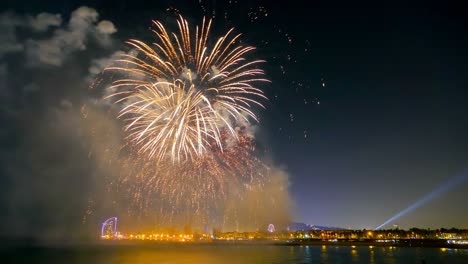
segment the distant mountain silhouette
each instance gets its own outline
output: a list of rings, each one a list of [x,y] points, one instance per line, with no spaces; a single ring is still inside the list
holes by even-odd
[[[290,223],[287,227],[287,230],[292,231],[301,231],[320,230],[345,230],[345,228],[337,227],[332,227],[315,225],[311,225],[303,223],[297,222],[292,222],[294,223]]]

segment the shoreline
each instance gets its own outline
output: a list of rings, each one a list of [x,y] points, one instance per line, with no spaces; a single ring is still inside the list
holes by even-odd
[[[329,246],[352,247],[394,247],[433,248],[468,249],[468,244],[459,244],[447,243],[447,240],[414,239],[401,239],[394,242],[378,242],[371,240],[352,240],[330,241],[317,239],[303,240],[292,240],[287,241],[277,240],[260,239],[258,240],[223,240],[201,241],[184,242],[164,241],[142,240],[111,240],[101,241],[98,245],[112,245],[121,246],[126,245],[130,246],[139,245],[166,244],[183,245],[223,245],[227,246],[246,245],[262,245],[285,246]]]
[[[51,243],[24,241],[17,241],[0,240],[0,249],[11,248],[46,248],[53,247],[60,248],[114,246],[126,246],[130,247],[139,246],[164,245],[191,246],[189,245],[238,246],[262,245],[269,246],[325,246],[348,247],[374,247],[429,248],[452,249],[468,249],[468,244],[463,244],[447,243],[447,240],[427,239],[401,239],[393,241],[383,242],[378,242],[374,240],[341,240],[333,241],[317,239],[278,240],[263,239],[245,240],[221,240],[197,241],[182,242],[172,241],[140,240],[128,240],[102,240],[66,242],[62,242],[56,241]]]
[[[447,240],[419,239],[400,239],[395,241],[385,242],[377,242],[373,240],[347,240],[337,241],[311,240],[307,240],[278,243],[278,245],[292,245],[301,246],[305,245],[324,246],[362,246],[385,247],[409,247],[432,248],[440,248],[463,249],[468,249],[468,244],[461,244],[447,243]]]

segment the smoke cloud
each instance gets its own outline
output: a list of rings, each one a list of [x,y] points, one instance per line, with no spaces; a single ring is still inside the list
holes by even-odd
[[[62,21],[61,15],[59,14],[40,13],[35,17],[31,17],[30,16],[29,21],[31,28],[37,31],[42,32],[48,30],[48,28],[53,26],[57,27],[61,25]]]
[[[77,51],[87,49],[86,43],[90,37],[94,37],[102,45],[108,45],[111,40],[107,37],[117,31],[112,22],[105,20],[96,24],[98,17],[98,13],[94,9],[87,7],[81,7],[72,12],[68,25],[66,27],[55,30],[51,38],[39,40],[33,40],[31,39],[27,41],[27,52],[30,64],[42,63],[57,66],[61,66],[66,58],[71,54]],[[40,16],[49,18],[54,16],[43,12]],[[43,21],[47,19],[40,20],[36,19],[38,21]],[[48,26],[50,24],[42,23]],[[40,24],[36,22],[34,25]],[[46,22],[51,22],[50,19]]]
[[[0,27],[2,31],[0,35],[0,119],[4,125],[0,134],[1,149],[0,154],[1,173],[0,178],[0,209],[4,212],[0,224],[0,237],[23,238],[35,239],[41,241],[71,240],[96,237],[96,228],[103,217],[96,212],[100,201],[112,201],[104,197],[103,190],[112,167],[102,170],[90,154],[92,144],[96,153],[105,152],[95,150],[102,145],[90,140],[103,137],[93,136],[102,132],[97,129],[96,124],[105,124],[113,126],[104,120],[112,120],[103,114],[93,118],[95,125],[90,125],[85,117],[90,110],[86,105],[91,104],[98,95],[89,90],[88,70],[93,63],[95,53],[110,56],[115,52],[116,48],[112,46],[112,35],[117,30],[112,22],[104,20],[99,22],[97,10],[87,7],[80,7],[71,14],[69,21],[63,23],[61,14],[40,13],[34,16],[9,12],[0,14]],[[108,37],[106,43],[101,42],[103,36]],[[111,140],[108,133],[105,138]]]

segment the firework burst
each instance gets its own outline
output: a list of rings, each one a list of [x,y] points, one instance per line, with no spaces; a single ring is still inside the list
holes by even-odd
[[[125,129],[128,133],[129,142],[138,148],[138,153],[144,153],[150,158],[154,157],[160,161],[168,157],[174,162],[196,159],[211,151],[213,143],[223,152],[222,134],[226,131],[234,137],[238,137],[234,126],[238,121],[247,122],[258,119],[252,110],[253,105],[263,106],[257,99],[266,98],[261,90],[255,87],[255,83],[266,82],[263,71],[257,67],[261,60],[248,61],[245,56],[256,48],[252,47],[237,45],[240,34],[235,35],[232,28],[212,45],[209,45],[210,30],[212,21],[203,19],[202,25],[191,30],[186,20],[179,16],[177,33],[168,32],[160,21],[152,21],[156,27],[153,31],[158,41],[150,45],[138,40],[132,39],[126,42],[137,51],[137,55],[127,54],[117,61],[118,65],[111,66],[106,69],[125,73],[129,77],[118,79],[110,88],[111,93],[105,98],[115,98],[115,103],[124,105],[118,116],[124,118],[126,124]]]
[[[114,179],[111,189],[119,195],[128,194],[125,200],[130,202],[127,212],[131,215],[149,216],[158,223],[165,224],[190,223],[200,226],[210,223],[225,224],[235,221],[237,226],[240,213],[248,211],[250,223],[261,223],[259,211],[267,202],[277,204],[277,197],[256,198],[269,183],[270,168],[256,155],[254,138],[248,132],[251,120],[258,121],[254,107],[263,107],[260,101],[266,98],[262,90],[254,85],[268,81],[259,67],[261,60],[248,60],[247,56],[256,48],[239,44],[240,34],[234,34],[232,29],[218,39],[210,39],[211,20],[203,21],[199,27],[190,28],[186,20],[179,16],[177,32],[168,32],[160,22],[154,20],[156,43],[149,44],[133,39],[126,42],[134,49],[105,70],[117,73],[118,79],[112,83],[105,98],[111,99],[120,110],[118,117],[123,119],[127,138],[123,147],[119,150],[118,165],[118,179]],[[242,209],[237,207],[238,202],[243,202]]]

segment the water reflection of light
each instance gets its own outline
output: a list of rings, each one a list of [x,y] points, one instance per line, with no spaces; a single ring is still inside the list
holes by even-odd
[[[351,258],[353,263],[355,263],[359,262],[359,255],[357,250],[355,246],[353,246],[351,252]]]
[[[370,248],[370,256],[369,263],[372,264],[376,263],[375,260],[375,253],[373,249],[373,246],[368,247]]]
[[[310,246],[306,245],[308,246],[305,246],[305,261],[307,262],[311,262],[312,260],[312,255],[311,251]]]
[[[326,245],[322,245],[321,249],[320,258],[320,263],[328,263],[328,262],[327,246]]]

